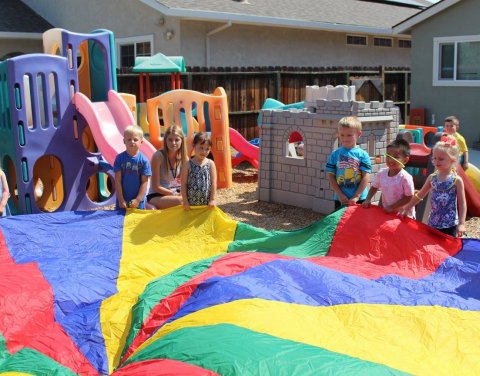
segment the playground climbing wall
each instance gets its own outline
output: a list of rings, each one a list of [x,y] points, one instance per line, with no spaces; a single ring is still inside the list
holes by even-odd
[[[366,103],[353,100],[354,88],[345,86],[307,87],[305,106],[303,110],[294,109],[282,110],[262,110],[261,140],[258,197],[261,201],[282,203],[310,209],[327,214],[334,210],[333,192],[328,182],[325,167],[329,154],[338,147],[337,130],[338,120],[345,116],[358,116],[362,123],[363,132],[357,143],[369,154],[372,165],[372,179],[379,169],[385,166],[385,154],[387,144],[395,139],[398,132],[399,111],[392,101]],[[292,156],[289,152],[289,137],[294,132],[301,133],[304,143],[305,152],[302,157]]]
[[[30,54],[16,57],[0,63],[0,159],[6,172],[12,196],[8,203],[12,213],[31,213],[90,209],[112,204],[115,198],[111,191],[100,197],[99,177],[101,172],[108,174],[113,182],[113,172],[104,162],[100,154],[88,145],[93,142],[85,123],[71,102],[71,98],[82,86],[101,100],[106,96],[106,91],[115,87],[112,64],[112,48],[113,36],[111,32],[98,30],[88,34],[79,34],[60,29],[52,29],[44,34],[44,42],[49,42],[45,54]],[[89,70],[88,82],[83,82],[79,75],[84,70]],[[88,69],[93,64],[101,69]]]

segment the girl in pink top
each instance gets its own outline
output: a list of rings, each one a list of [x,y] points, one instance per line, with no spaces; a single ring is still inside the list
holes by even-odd
[[[403,169],[408,160],[410,155],[410,147],[407,141],[401,139],[394,141],[387,146],[386,161],[387,168],[380,170],[375,177],[371,187],[363,204],[363,207],[369,207],[372,199],[379,189],[382,193],[381,198],[381,203],[385,211],[389,213],[396,211],[408,203],[414,194],[414,185],[412,176]],[[415,218],[415,210],[412,206],[406,214],[411,218]]]

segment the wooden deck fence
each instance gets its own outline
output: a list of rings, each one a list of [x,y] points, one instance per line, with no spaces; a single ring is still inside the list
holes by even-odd
[[[267,98],[273,98],[287,104],[304,101],[306,85],[357,85],[357,100],[372,101],[392,100],[399,106],[403,120],[409,111],[410,70],[406,68],[364,67],[316,68],[270,67],[241,68],[216,68],[206,71],[196,67],[189,67],[187,73],[181,74],[182,88],[194,90],[210,94],[216,87],[223,86],[229,98],[230,126],[237,130],[249,140],[259,136],[259,132],[256,121],[260,109]],[[118,91],[134,94],[139,98],[139,86],[138,74],[118,72]],[[151,87],[150,97],[156,96],[170,89],[170,74],[151,74]]]

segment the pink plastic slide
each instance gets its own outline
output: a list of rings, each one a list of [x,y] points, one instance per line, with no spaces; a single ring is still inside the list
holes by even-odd
[[[239,132],[232,128],[229,128],[230,143],[233,148],[243,155],[239,157],[232,158],[232,166],[234,166],[245,160],[251,163],[253,167],[258,169],[259,165],[258,161],[259,157],[259,147],[256,146],[249,143]]]
[[[73,102],[79,112],[85,119],[89,126],[96,144],[100,152],[108,163],[113,166],[115,157],[126,149],[123,140],[123,133],[125,128],[136,123],[131,111],[121,97],[116,91],[110,90],[108,93],[108,101],[104,102],[91,102],[90,99],[80,92],[75,93],[73,97]],[[150,161],[155,151],[153,144],[144,139],[141,147],[141,151]]]

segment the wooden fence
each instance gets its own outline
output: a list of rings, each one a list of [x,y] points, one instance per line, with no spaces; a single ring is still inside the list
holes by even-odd
[[[218,85],[225,89],[229,100],[230,126],[237,130],[247,139],[258,137],[257,117],[262,106],[267,98],[273,98],[287,104],[303,101],[305,96],[305,86],[310,85],[355,85],[357,89],[357,100],[371,101],[376,100],[393,100],[399,107],[404,120],[409,108],[410,71],[405,68],[388,68],[382,67],[364,68],[302,68],[282,67],[230,68],[215,68],[207,71],[194,67],[181,75],[182,88],[194,90],[210,94]],[[139,98],[139,83],[138,74],[128,73],[118,73],[118,91],[134,94]],[[170,74],[151,74],[150,97],[154,97],[170,89]]]

